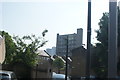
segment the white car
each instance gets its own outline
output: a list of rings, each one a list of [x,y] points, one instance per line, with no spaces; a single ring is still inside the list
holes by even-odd
[[[53,71],[52,80],[65,80],[65,75],[63,74],[57,74],[54,72]],[[67,80],[70,80],[69,76],[68,78],[67,76]]]
[[[0,70],[0,80],[17,80],[16,76],[15,76],[14,72],[10,71]]]

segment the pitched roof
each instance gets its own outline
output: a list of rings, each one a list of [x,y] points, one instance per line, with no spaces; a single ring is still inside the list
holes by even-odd
[[[51,57],[45,50],[38,50],[38,55],[40,56]]]

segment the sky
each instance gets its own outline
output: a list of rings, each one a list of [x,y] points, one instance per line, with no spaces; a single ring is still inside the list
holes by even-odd
[[[49,41],[48,42],[42,49],[50,48],[54,46],[56,46],[56,39],[57,33],[61,34],[59,35],[76,33],[78,28],[83,28],[83,44],[86,44],[87,34],[87,0],[33,0],[16,0],[2,0],[4,1],[0,1],[0,30],[3,30],[7,32],[11,35],[16,35],[21,36],[34,34],[38,36],[41,35],[42,31],[46,29],[48,30],[48,34],[47,32],[45,39]],[[92,13],[91,18],[92,18],[91,22],[92,31],[91,43],[93,43],[93,44],[97,42],[96,37],[95,39],[96,35],[95,30],[99,29],[98,23],[100,18],[102,17],[103,12],[108,12],[109,10],[109,0],[91,0],[92,2]]]

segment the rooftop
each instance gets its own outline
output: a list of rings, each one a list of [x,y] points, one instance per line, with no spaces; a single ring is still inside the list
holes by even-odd
[[[38,53],[38,55],[48,57],[52,57],[44,50],[39,50]]]

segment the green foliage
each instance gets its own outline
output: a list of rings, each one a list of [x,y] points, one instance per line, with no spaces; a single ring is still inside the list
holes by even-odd
[[[7,32],[1,31],[0,30],[0,34],[1,36],[5,36],[6,51],[6,55],[5,59],[4,64],[11,64],[18,63],[22,63],[29,66],[34,66],[37,62],[37,57],[38,53],[37,55],[37,50],[45,45],[47,41],[44,39],[45,35],[48,31],[49,30],[44,30],[42,33],[42,37],[37,37],[34,35],[29,36],[28,34],[28,36],[24,36],[21,38],[17,36],[13,37],[13,39],[12,38]],[[14,41],[12,40],[14,39]]]
[[[54,59],[56,60],[53,61],[53,66],[58,69],[58,73],[60,73],[60,71],[63,67],[64,69],[64,63],[61,58],[58,57]]]
[[[102,18],[101,18],[99,23],[98,23],[100,27],[100,29],[98,30],[96,30],[97,36],[98,37],[96,37],[98,41],[100,41],[103,46],[106,47],[108,44],[108,35],[107,37],[108,33],[108,26],[109,14],[107,13],[103,13],[103,14]]]
[[[48,31],[49,30],[44,30],[42,33],[43,38],[45,35]]]
[[[59,69],[64,67],[64,63],[60,58],[56,58],[53,62],[53,66],[59,68]]]
[[[96,39],[97,37],[97,40],[101,43],[96,43],[96,46],[92,49],[95,51],[91,54],[93,54],[92,57],[93,58],[92,61],[92,67],[95,72],[97,75],[98,76],[103,78],[107,76],[107,70],[108,66],[107,68],[108,64],[107,65],[108,57],[107,59],[108,55],[107,57],[108,53],[107,51],[108,47],[108,26],[109,14],[107,13],[103,13],[102,19],[101,17],[99,24],[100,28],[100,29],[96,31],[97,35]]]
[[[5,60],[3,64],[8,64],[12,62],[13,60],[14,55],[15,57],[16,47],[16,46],[12,38],[8,33],[4,31],[0,31],[0,35],[3,37],[4,36],[5,37],[5,41],[6,53]]]
[[[96,46],[95,45],[93,49],[92,47],[92,53],[91,58],[92,56],[91,60],[92,59],[91,61],[92,65],[91,66],[94,71],[96,74],[98,76],[103,78],[107,76],[107,67],[108,69],[107,65],[108,67],[107,62],[108,61],[107,58],[108,60],[107,55],[108,54],[106,49],[101,43],[97,43]]]
[[[103,78],[107,76],[107,69],[108,63],[107,65],[108,57],[107,59],[108,51],[107,53],[108,45],[108,26],[109,14],[107,13],[103,13],[102,19],[101,17],[99,24],[100,28],[101,29],[97,30],[96,29],[97,37],[96,36],[97,40],[101,43],[96,43],[96,47],[95,45],[93,49],[92,47],[93,52],[92,50],[92,68],[96,74],[98,76]]]
[[[92,60],[92,68],[97,75],[97,76],[102,77],[103,77],[103,78],[107,76],[108,61],[108,25],[109,17],[109,13],[103,13],[102,19],[101,17],[99,24],[100,28],[101,29],[97,30],[96,29],[97,37],[96,36],[97,40],[101,43],[96,43],[96,47],[95,45],[93,49],[92,47],[92,56],[91,54]],[[118,12],[118,45],[120,48],[120,9]],[[120,64],[119,63],[118,66],[119,67]],[[119,62],[120,63],[120,59]]]
[[[17,36],[13,37],[15,40],[17,47],[16,52],[16,56],[14,58],[14,62],[12,63],[14,63],[18,62],[23,63],[29,66],[34,66],[37,62],[37,58],[38,54],[37,51],[40,47],[44,46],[47,41],[45,40],[44,39],[44,35],[45,37],[46,30],[42,33],[44,33],[43,37],[37,37],[34,35],[28,36],[24,36],[21,38],[20,38]]]

